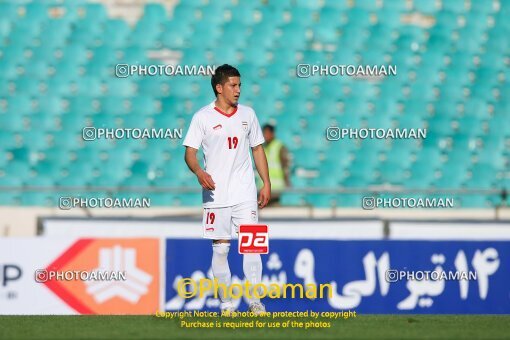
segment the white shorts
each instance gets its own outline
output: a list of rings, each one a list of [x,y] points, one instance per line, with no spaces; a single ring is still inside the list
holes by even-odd
[[[224,239],[232,239],[232,236],[237,237],[240,225],[245,224],[254,224],[258,223],[258,206],[256,201],[251,201],[238,204],[230,207],[214,208],[204,208],[203,219],[203,237],[205,238],[217,240]]]

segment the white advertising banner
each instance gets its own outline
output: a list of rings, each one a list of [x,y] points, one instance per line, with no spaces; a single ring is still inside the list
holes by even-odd
[[[82,237],[164,237],[177,238],[202,238],[203,232],[201,220],[185,219],[154,220],[134,219],[117,220],[105,219],[46,219],[42,221],[43,235],[55,237],[69,236]],[[266,220],[259,223],[268,225],[271,238],[280,239],[300,239],[345,240],[383,239],[383,222],[376,220],[366,220],[346,219],[344,220]]]
[[[389,239],[396,240],[467,240],[475,241],[490,240],[502,241],[505,240],[510,240],[510,221],[503,222],[485,221],[396,221],[390,223],[390,232]]]
[[[36,271],[43,269],[56,258],[66,249],[70,247],[74,241],[73,239],[48,239],[44,241],[36,238],[26,239],[7,238],[0,240],[0,314],[75,314],[76,312],[49,289],[46,285],[35,280]]]
[[[0,314],[151,314],[156,312],[160,306],[161,240],[153,238],[105,238],[101,239],[83,238],[39,238],[8,238],[0,239]]]

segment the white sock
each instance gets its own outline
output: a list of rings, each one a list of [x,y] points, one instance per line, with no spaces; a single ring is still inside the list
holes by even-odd
[[[262,265],[261,256],[258,254],[243,254],[243,269],[245,276],[246,280],[249,281],[252,287],[250,293],[251,299],[249,299],[249,303],[260,302],[260,299],[255,297],[253,293],[253,287],[257,284],[261,283],[262,277]]]
[[[229,287],[231,283],[231,274],[228,262],[228,256],[230,245],[230,243],[213,243],[212,268],[213,275],[216,280],[217,278],[218,284],[224,284],[227,288],[227,293]],[[219,288],[218,291],[218,295],[223,305],[227,305],[231,301],[231,297],[227,295],[223,289]]]

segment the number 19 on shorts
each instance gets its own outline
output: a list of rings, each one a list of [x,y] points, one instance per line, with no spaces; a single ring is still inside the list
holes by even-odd
[[[240,254],[268,254],[269,249],[268,225],[239,225],[239,232],[238,249]]]

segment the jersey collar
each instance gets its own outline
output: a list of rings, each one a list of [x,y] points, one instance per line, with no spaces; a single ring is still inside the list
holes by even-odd
[[[228,114],[215,106],[213,101],[213,105],[214,109],[215,110],[221,114],[229,118],[233,116],[237,111],[238,110],[238,106],[235,107],[234,111],[230,114]]]

